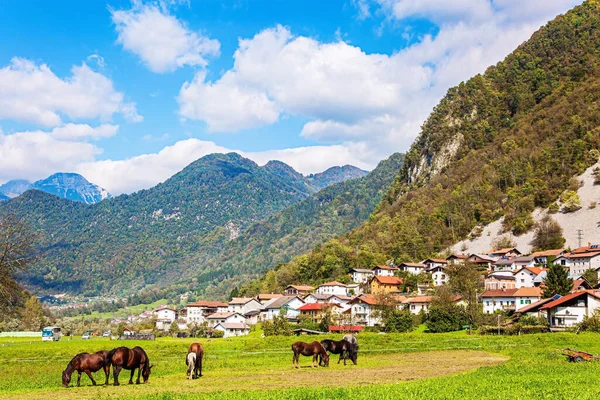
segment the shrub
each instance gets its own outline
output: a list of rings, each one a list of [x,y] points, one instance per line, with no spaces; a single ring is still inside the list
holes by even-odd
[[[576,211],[581,209],[581,201],[579,196],[576,191],[572,190],[568,190],[562,194],[560,199],[563,204],[562,212],[567,213]]]
[[[435,333],[456,331],[461,330],[463,326],[468,325],[469,321],[464,308],[453,303],[452,305],[440,306],[431,306],[426,323],[425,323],[429,331]]]
[[[600,310],[597,309],[591,317],[585,317],[583,321],[577,326],[577,331],[585,331],[589,332],[600,333]]]
[[[494,326],[490,325],[480,326],[478,331],[480,335],[498,335],[498,331],[502,335],[514,335],[527,334],[544,333],[549,332],[548,326],[538,325],[523,325],[520,323],[516,323],[508,326]]]
[[[224,331],[218,330],[213,330],[211,334],[212,337],[215,338],[223,338],[224,336]]]
[[[409,332],[413,330],[415,321],[414,317],[410,311],[406,310],[397,310],[393,311],[385,321],[385,332]]]
[[[526,316],[522,316],[519,320],[519,323],[524,326],[548,326],[548,322],[545,318],[527,315],[524,315]]]

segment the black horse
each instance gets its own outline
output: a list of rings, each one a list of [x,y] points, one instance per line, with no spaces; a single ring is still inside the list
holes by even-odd
[[[338,365],[343,358],[344,361],[344,365],[346,365],[346,360],[349,358],[356,366],[357,362],[357,351],[356,346],[344,339],[340,341],[336,341],[328,339],[321,341],[321,345],[325,348],[325,350],[333,354],[339,354],[340,356],[338,363]]]

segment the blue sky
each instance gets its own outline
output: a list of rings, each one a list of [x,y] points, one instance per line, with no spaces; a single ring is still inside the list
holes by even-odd
[[[75,171],[116,194],[145,188],[162,181],[197,158],[212,152],[237,151],[263,165],[268,159],[280,159],[305,174],[348,163],[369,169],[394,152],[407,150],[433,106],[448,89],[502,59],[544,23],[580,2],[572,0],[525,1],[509,0],[459,0],[451,2],[437,0],[245,1],[54,1],[4,1],[0,15],[0,135],[0,183],[16,178],[39,179],[58,171]]]

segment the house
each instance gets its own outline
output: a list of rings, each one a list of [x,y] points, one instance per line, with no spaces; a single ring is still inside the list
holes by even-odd
[[[323,284],[317,287],[316,293],[322,294],[326,294],[347,295],[347,286],[344,284],[336,281],[332,281]]]
[[[326,313],[330,311],[333,313],[337,314],[340,312],[341,306],[335,303],[311,303],[309,304],[305,304],[298,308],[300,315],[305,317],[314,323],[318,323],[322,320]]]
[[[446,258],[448,265],[460,264],[464,264],[468,259],[470,257],[466,254],[452,254]]]
[[[351,316],[352,324],[367,326],[381,325],[381,321],[380,317],[374,314],[378,303],[376,299],[373,295],[369,295],[363,294],[353,299],[349,302],[350,308],[347,312],[350,312]]]
[[[398,267],[392,266],[387,266],[383,265],[385,266],[377,266],[372,269],[372,270],[376,276],[395,276],[395,272],[399,270]]]
[[[541,265],[545,268],[547,267],[550,260],[554,260],[559,257],[566,253],[566,249],[551,249],[553,250],[548,250],[536,252],[532,253],[531,256],[534,257],[536,265]]]
[[[311,286],[303,285],[289,285],[284,291],[284,295],[287,296],[302,296],[306,295],[315,290],[315,288]]]
[[[214,327],[220,323],[245,323],[246,321],[244,316],[239,313],[235,312],[219,312],[208,316],[206,319],[208,322],[209,327]]]
[[[541,299],[542,295],[542,289],[538,287],[522,287],[517,290],[514,294],[515,300],[515,311],[519,311],[519,309],[537,302]]]
[[[256,300],[263,305],[271,300],[284,296],[281,294],[272,294],[274,293],[267,294],[261,293],[256,296]]]
[[[524,267],[534,267],[535,265],[535,258],[532,256],[519,256],[512,259],[512,260],[514,264],[517,269]]]
[[[408,272],[417,275],[422,273],[426,271],[426,267],[424,264],[420,263],[403,263],[398,266],[399,270]]]
[[[365,283],[369,281],[374,275],[374,271],[369,269],[365,269],[353,268],[350,272],[351,278],[354,283]]]
[[[274,299],[265,305],[261,310],[260,319],[264,321],[267,320],[273,320],[274,316],[284,315],[289,320],[295,321],[300,313],[297,309],[306,303],[297,296],[284,296],[279,298]]]
[[[592,285],[586,280],[583,278],[579,279],[577,279],[573,280],[573,284],[571,292],[575,292],[583,290],[588,290],[593,289]]]
[[[413,314],[418,314],[422,311],[426,313],[428,310],[432,300],[433,296],[414,296],[416,297],[411,297],[403,301],[402,304]]]
[[[568,258],[568,262],[570,270],[570,276],[575,277],[582,276],[587,270],[591,269],[596,270],[600,269],[600,249],[596,250],[598,251],[580,252],[578,253],[574,252],[564,255]]]
[[[330,298],[335,295],[329,294],[313,293],[309,294],[303,298],[304,303],[312,304],[313,303],[328,303]]]
[[[492,266],[498,259],[497,257],[491,257],[487,255],[479,254],[471,254],[469,257],[468,262],[472,263],[473,264],[482,269],[490,269]]]
[[[501,258],[496,261],[492,267],[494,272],[504,272],[512,274],[514,272],[518,269],[515,265],[514,261],[514,257],[513,259],[509,259]]]
[[[561,297],[559,294],[551,298],[542,299],[534,303],[519,308],[517,312],[522,316],[523,315],[546,318],[546,312],[539,309],[542,307],[542,306]]]
[[[369,285],[370,286],[370,290],[373,295],[385,293],[396,293],[400,292],[403,281],[401,278],[394,276],[381,276],[377,275],[372,278]]]
[[[433,285],[437,287],[446,284],[449,278],[446,272],[446,267],[441,265],[439,266],[434,267],[428,271],[431,273],[432,277]]]
[[[505,311],[515,311],[516,307],[516,300],[514,295],[518,289],[503,289],[501,290],[487,290],[481,294],[480,298],[483,303],[483,309],[484,313],[491,314],[498,310]]]
[[[220,302],[212,301],[208,301],[202,300],[196,302],[188,303],[186,306],[187,311],[186,320],[188,324],[201,324],[205,322],[207,317],[212,314],[219,312],[226,312],[229,304]]]
[[[243,322],[239,323],[231,322],[232,323],[223,322],[217,324],[214,328],[214,330],[219,330],[224,332],[224,338],[232,337],[237,336],[243,336],[248,335],[250,331],[250,327]]]
[[[503,273],[493,273],[485,276],[484,282],[485,290],[492,290],[511,289],[515,288],[515,278],[512,274],[508,275]]]
[[[429,259],[423,260],[421,263],[425,265],[426,269],[426,271],[430,272],[429,271],[436,267],[442,266],[446,266],[448,262],[444,259],[430,258]]]
[[[244,316],[245,320],[248,325],[254,325],[258,323],[260,318],[261,310],[252,310],[250,311],[245,313]]]
[[[591,317],[596,309],[600,308],[600,291],[596,290],[587,290],[573,293],[559,298],[543,305],[539,310],[546,311],[550,328],[562,328],[571,327],[583,321],[584,317]]]
[[[153,314],[156,319],[156,328],[159,330],[168,330],[173,322],[177,320],[177,309],[169,307],[165,305],[162,305],[154,310]]]
[[[526,266],[521,268],[514,274],[515,280],[515,288],[530,287],[534,287],[536,286],[535,282],[535,278],[539,275],[545,270],[537,267],[532,267]]]
[[[350,284],[346,285],[347,289],[347,295],[349,296],[353,296],[358,295],[363,293],[363,291],[361,287],[361,284],[355,283]]]
[[[260,310],[263,306],[257,299],[253,298],[246,297],[242,298],[234,298],[228,303],[228,312],[236,312],[242,314],[242,315],[250,311],[256,310]]]
[[[521,255],[521,252],[519,251],[515,248],[503,248],[501,249],[493,249],[488,252],[487,255],[494,258],[510,258],[517,257]]]

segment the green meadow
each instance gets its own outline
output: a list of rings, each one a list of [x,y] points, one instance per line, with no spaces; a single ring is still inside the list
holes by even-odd
[[[187,380],[185,374],[185,356],[192,339],[162,338],[154,342],[136,341],[121,342],[98,338],[87,341],[78,339],[49,343],[28,338],[18,339],[3,338],[0,342],[0,399],[245,399],[561,399],[565,398],[597,399],[600,394],[600,362],[569,363],[557,350],[566,347],[576,348],[594,353],[600,353],[600,335],[564,333],[542,334],[505,337],[468,335],[464,332],[437,334],[418,332],[403,334],[378,334],[366,333],[359,335],[360,351],[357,366],[337,364],[337,357],[333,355],[329,367],[310,368],[311,358],[301,357],[301,369],[291,368],[291,345],[298,337],[275,337],[261,338],[257,331],[246,337],[223,339],[199,339],[206,349],[204,376],[195,380]],[[154,366],[148,384],[128,385],[129,371],[123,371],[120,377],[121,387],[108,386],[93,386],[85,374],[81,378],[81,388],[71,386],[77,381],[74,374],[70,388],[61,387],[61,373],[71,358],[79,352],[113,348],[120,345],[143,346]],[[326,336],[300,337],[304,341],[321,340]],[[94,374],[98,383],[104,383],[103,371]]]

